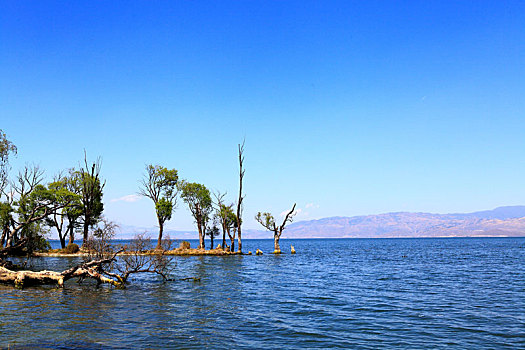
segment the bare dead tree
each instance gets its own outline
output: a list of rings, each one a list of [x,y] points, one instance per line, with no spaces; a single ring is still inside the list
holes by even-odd
[[[130,244],[124,247],[124,251],[121,258],[120,264],[117,265],[117,270],[119,271],[119,275],[123,283],[127,283],[130,276],[137,273],[151,273],[159,275],[165,281],[169,280],[169,275],[172,271],[174,267],[173,262],[173,258],[165,254],[171,247],[171,240],[167,239],[163,241],[163,248],[160,252],[157,248],[153,254],[150,254],[152,247],[150,238],[144,234],[137,234]]]
[[[244,197],[242,193],[243,181],[245,170],[243,169],[244,157],[244,150],[245,140],[243,140],[242,144],[238,145],[239,174],[239,191],[237,205],[237,213],[236,213],[238,240],[238,251],[242,253],[242,232],[241,228],[242,224],[242,219],[243,203]]]
[[[281,252],[279,244],[279,240],[284,229],[287,223],[292,223],[296,204],[294,204],[292,208],[285,216],[282,224],[279,226],[276,225],[274,217],[269,213],[266,212],[264,213],[259,212],[255,217],[256,221],[257,221],[264,227],[270,231],[274,233],[274,254],[280,254]]]

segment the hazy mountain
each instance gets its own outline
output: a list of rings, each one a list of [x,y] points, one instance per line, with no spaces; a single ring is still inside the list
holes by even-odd
[[[419,237],[431,237],[504,236],[525,236],[525,206],[514,206],[510,207],[500,207],[492,210],[470,213],[440,214],[403,212],[351,217],[333,217],[294,223],[288,227],[283,236],[297,238],[318,237],[322,238],[337,237]]]
[[[525,206],[507,206],[491,210],[468,213],[439,214],[400,212],[365,216],[343,217],[330,217],[317,220],[303,221],[290,224],[283,233],[283,238],[366,238],[409,237],[462,237],[475,236],[479,237],[488,236],[525,236]],[[137,233],[149,232],[152,238],[156,237],[158,229],[154,227],[147,228],[121,225],[121,233],[118,238],[130,238]],[[165,233],[176,239],[197,239],[197,231],[176,231],[167,229]],[[261,230],[243,229],[243,238],[272,238],[271,232]]]

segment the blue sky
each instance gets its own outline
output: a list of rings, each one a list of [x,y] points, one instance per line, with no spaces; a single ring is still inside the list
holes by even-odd
[[[464,212],[525,203],[525,3],[517,1],[411,1],[299,1],[217,1],[51,2],[13,1],[0,3],[0,126],[20,151],[12,163],[14,171],[30,161],[40,164],[50,177],[59,170],[78,165],[85,148],[90,158],[102,156],[107,217],[126,225],[155,226],[153,203],[134,197],[145,164],[159,164],[179,170],[181,178],[202,183],[214,190],[227,191],[232,202],[237,190],[237,144],[246,138],[245,227],[258,228],[253,217],[258,210],[279,214],[296,202],[301,211],[296,220],[398,211]],[[182,202],[168,228],[192,229],[192,218]]]

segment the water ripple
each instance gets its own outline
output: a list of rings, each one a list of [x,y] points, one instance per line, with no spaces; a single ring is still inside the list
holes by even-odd
[[[22,349],[188,348],[192,349],[211,348],[346,348],[365,349],[388,348],[498,348],[507,349],[525,348],[525,239],[433,239],[283,240],[282,247],[293,243],[299,254],[276,256],[180,257],[176,259],[176,274],[181,277],[200,277],[200,282],[177,281],[164,284],[153,275],[139,276],[125,291],[100,286],[87,282],[80,285],[70,281],[64,289],[50,287],[28,288],[21,291],[0,284],[0,346]],[[78,262],[75,258],[69,259],[34,259],[35,268],[64,269]],[[243,245],[249,250],[271,251],[271,240],[247,240]]]

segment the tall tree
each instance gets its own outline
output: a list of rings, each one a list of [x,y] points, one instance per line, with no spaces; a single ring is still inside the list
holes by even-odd
[[[264,213],[258,212],[255,218],[261,225],[270,231],[274,232],[274,254],[280,254],[281,252],[279,242],[282,233],[285,228],[286,224],[292,222],[296,204],[294,204],[291,210],[286,214],[282,224],[279,226],[276,225],[274,217],[270,213],[266,212]]]
[[[199,249],[204,249],[205,246],[204,241],[204,236],[206,227],[206,223],[212,209],[212,201],[210,191],[202,184],[186,182],[182,180],[179,184],[179,189],[181,193],[181,197],[187,204],[196,222],[199,236]]]
[[[170,169],[157,165],[146,165],[146,171],[141,182],[141,187],[139,193],[143,196],[150,198],[154,202],[159,228],[159,235],[156,249],[161,249],[163,232],[165,222],[171,219],[174,210],[176,206],[176,200],[178,192],[177,183],[178,185],[178,172],[174,169]]]
[[[104,209],[102,200],[105,183],[101,181],[100,177],[101,163],[100,158],[91,164],[88,164],[86,152],[85,154],[84,165],[76,174],[76,186],[78,186],[80,192],[81,198],[83,221],[83,245],[88,241],[89,235],[89,228],[97,224],[101,218]]]
[[[243,140],[243,143],[238,145],[239,174],[239,192],[237,204],[237,211],[236,215],[237,225],[236,224],[238,235],[238,251],[242,253],[242,238],[241,236],[242,232],[241,228],[242,224],[242,219],[243,203],[244,197],[242,192],[243,182],[245,171],[243,168],[244,156],[244,148],[245,140]]]

